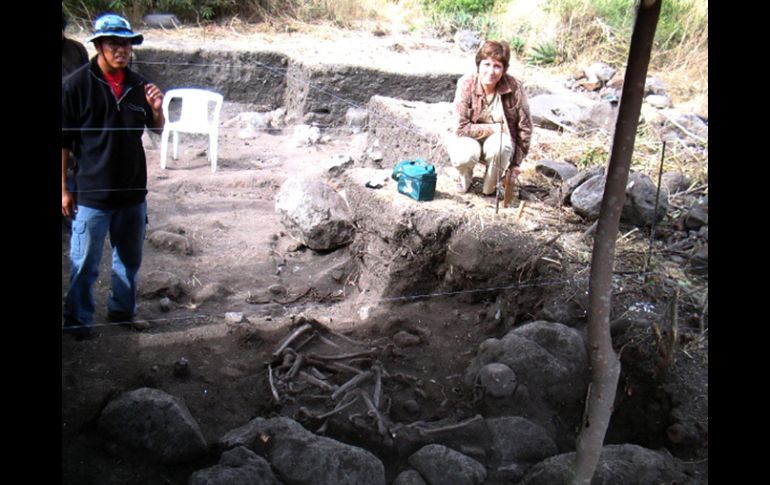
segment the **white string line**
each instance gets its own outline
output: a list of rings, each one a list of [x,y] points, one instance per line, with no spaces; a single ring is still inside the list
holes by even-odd
[[[524,283],[520,283],[498,287],[493,287],[445,292],[429,293],[416,295],[397,297],[388,297],[363,301],[362,303],[370,304],[384,302],[425,298],[431,298],[464,294],[516,289],[536,287],[554,286],[572,281],[574,278],[562,278],[564,279],[553,280],[542,282]],[[226,315],[226,313],[219,313],[215,314],[205,313],[196,313],[189,316],[172,317],[155,319],[140,319],[136,321],[112,322],[93,323],[91,327],[127,326],[139,322],[156,322],[180,320],[185,320],[197,318],[212,318],[217,316]],[[90,328],[82,325],[74,326],[63,327],[67,329]],[[296,306],[291,304],[287,305],[282,305],[287,307]]]
[[[466,294],[537,287],[556,286],[571,282],[578,286],[578,281],[573,277],[542,282],[520,283],[497,287],[492,287],[446,292],[441,292],[407,296],[395,297],[390,297],[368,300],[361,302],[367,304],[419,299],[422,298],[433,298]],[[225,317],[227,312],[223,313],[196,313],[192,315],[175,317],[169,317],[154,319],[141,319],[137,322],[146,322],[150,323],[165,322],[170,322],[200,318],[208,318]],[[127,321],[125,322],[108,322],[95,323],[90,327],[110,327],[130,325],[135,322]],[[654,273],[650,271],[626,272],[639,276]],[[79,329],[90,328],[82,325],[77,326],[69,326],[65,329]],[[700,289],[707,289],[707,285]],[[282,305],[290,307],[296,305]]]
[[[429,136],[410,127],[402,125],[391,117],[368,112],[368,116],[377,118],[385,121],[396,127],[412,133],[422,140],[429,142],[431,156],[440,139],[437,135]],[[242,64],[222,64],[188,63],[158,62],[146,61],[136,61],[135,64],[206,67],[228,67],[253,68],[254,66]],[[358,109],[367,109],[361,105],[336,95],[325,90],[311,82],[287,74],[284,75],[293,79],[299,83],[304,84],[320,92]],[[145,131],[146,128],[122,128],[94,127],[92,128],[62,128],[63,132],[122,131]],[[77,190],[73,193],[86,193],[132,191],[148,190],[144,188],[125,188],[123,189],[99,189]],[[253,61],[258,67],[273,71],[287,71],[289,68],[280,68],[259,62]],[[256,131],[281,131],[289,129],[289,127],[277,128],[269,128],[252,128]],[[336,127],[334,125],[313,124],[313,126],[324,128]]]
[[[366,109],[364,106],[353,101],[334,94],[311,82],[288,74],[288,68],[282,68],[270,65],[254,60],[253,63],[257,67],[271,71],[287,71],[279,75],[292,79],[297,82],[305,85],[342,102],[352,107],[360,109]],[[247,69],[255,67],[254,65],[240,64],[223,64],[201,63],[182,63],[147,61],[133,61],[134,64],[180,66],[209,67],[225,67]],[[429,142],[434,142],[435,136],[430,136],[412,127],[405,126],[395,121],[390,117],[373,113],[368,113],[369,116],[381,119],[392,124],[393,126],[413,132],[417,137]],[[99,128],[92,128],[86,129],[72,128],[64,129],[63,127],[62,131],[99,130]],[[136,128],[106,128],[105,126],[104,131],[117,130],[139,130]]]
[[[99,127],[91,128],[66,128],[62,127],[61,132],[98,132],[121,131],[152,131],[151,129],[142,127],[138,128],[123,127],[121,128]],[[250,127],[255,131],[263,131],[267,132],[274,131],[283,131],[293,128],[290,126],[286,126],[284,127]],[[313,124],[312,127],[327,128],[336,128],[343,129],[341,126],[329,124]],[[229,128],[228,126],[224,126],[219,129],[225,128]],[[205,135],[207,133],[201,133],[201,135]]]

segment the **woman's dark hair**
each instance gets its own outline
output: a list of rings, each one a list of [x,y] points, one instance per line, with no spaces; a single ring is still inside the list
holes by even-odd
[[[62,31],[64,31],[67,25],[67,19],[63,11],[62,14]]]
[[[506,71],[509,67],[510,55],[510,47],[508,43],[504,41],[490,41],[488,40],[480,47],[476,55],[475,61],[477,68],[478,68],[482,60],[489,58],[496,60],[502,63]]]

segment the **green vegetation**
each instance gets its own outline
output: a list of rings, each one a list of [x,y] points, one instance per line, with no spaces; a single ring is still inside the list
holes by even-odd
[[[509,40],[509,44],[512,52],[513,52],[519,56],[524,52],[526,45],[525,40],[518,36],[514,36]]]
[[[423,4],[427,9],[442,13],[451,14],[460,12],[465,14],[472,15],[480,14],[490,12],[495,3],[495,0],[423,0]]]
[[[595,62],[601,61],[617,69],[617,76],[623,77],[635,11],[635,2],[628,0],[62,0],[62,9],[73,21],[88,29],[93,18],[104,11],[112,11],[125,15],[134,23],[150,12],[174,13],[185,23],[198,25],[225,24],[228,28],[261,22],[273,28],[284,28],[288,23],[301,22],[320,24],[330,22],[337,26],[351,28],[365,26],[367,21],[400,24],[405,30],[446,37],[461,29],[475,30],[483,38],[509,41],[513,52],[529,64],[553,71],[553,76],[566,76]],[[664,0],[648,73],[662,79],[674,104],[687,103],[700,115],[708,119],[708,0]],[[554,140],[534,148],[533,156],[556,159],[569,159],[586,166],[604,162],[607,154],[595,148],[609,146],[612,141],[597,134],[577,144],[573,139],[569,144]],[[707,180],[707,142],[694,149],[676,145],[666,149],[666,167],[688,173],[695,181]],[[637,138],[634,160],[635,168],[654,169],[660,157],[660,141],[652,133],[640,132]]]
[[[499,36],[497,22],[491,14],[496,2],[492,0],[421,0],[422,7],[429,17],[429,25],[436,34],[440,36],[452,35],[455,31],[466,29],[476,31],[486,38],[495,38]]]
[[[563,53],[552,43],[547,42],[533,47],[529,52],[526,59],[528,64],[535,65],[552,65],[561,63],[564,57]]]
[[[114,12],[124,15],[132,21],[136,21],[148,13],[156,12],[173,13],[181,19],[186,20],[206,21],[238,13],[245,2],[238,2],[234,0],[62,0],[62,9],[70,18],[89,21],[104,12]]]

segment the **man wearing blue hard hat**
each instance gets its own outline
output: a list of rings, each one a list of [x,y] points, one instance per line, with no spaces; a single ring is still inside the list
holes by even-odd
[[[91,336],[95,306],[91,288],[97,278],[104,242],[109,233],[112,250],[111,293],[107,302],[108,318],[112,321],[129,324],[138,329],[142,327],[135,321],[137,278],[142,259],[146,222],[147,167],[142,138],[145,126],[160,134],[164,124],[162,110],[163,94],[160,89],[129,68],[133,46],[142,44],[143,36],[133,32],[128,21],[119,15],[105,14],[94,20],[93,35],[86,40],[94,43],[98,55],[74,72],[62,82],[62,215],[73,218],[70,253],[71,269],[69,290],[64,305],[64,330],[79,339]],[[67,186],[66,175],[71,150],[78,162],[74,170],[74,189]]]

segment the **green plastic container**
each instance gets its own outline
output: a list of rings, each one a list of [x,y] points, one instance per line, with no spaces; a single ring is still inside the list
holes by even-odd
[[[421,159],[400,161],[394,169],[391,177],[398,182],[397,187],[399,193],[406,195],[417,201],[429,201],[434,198],[436,182],[436,176],[435,167]]]

